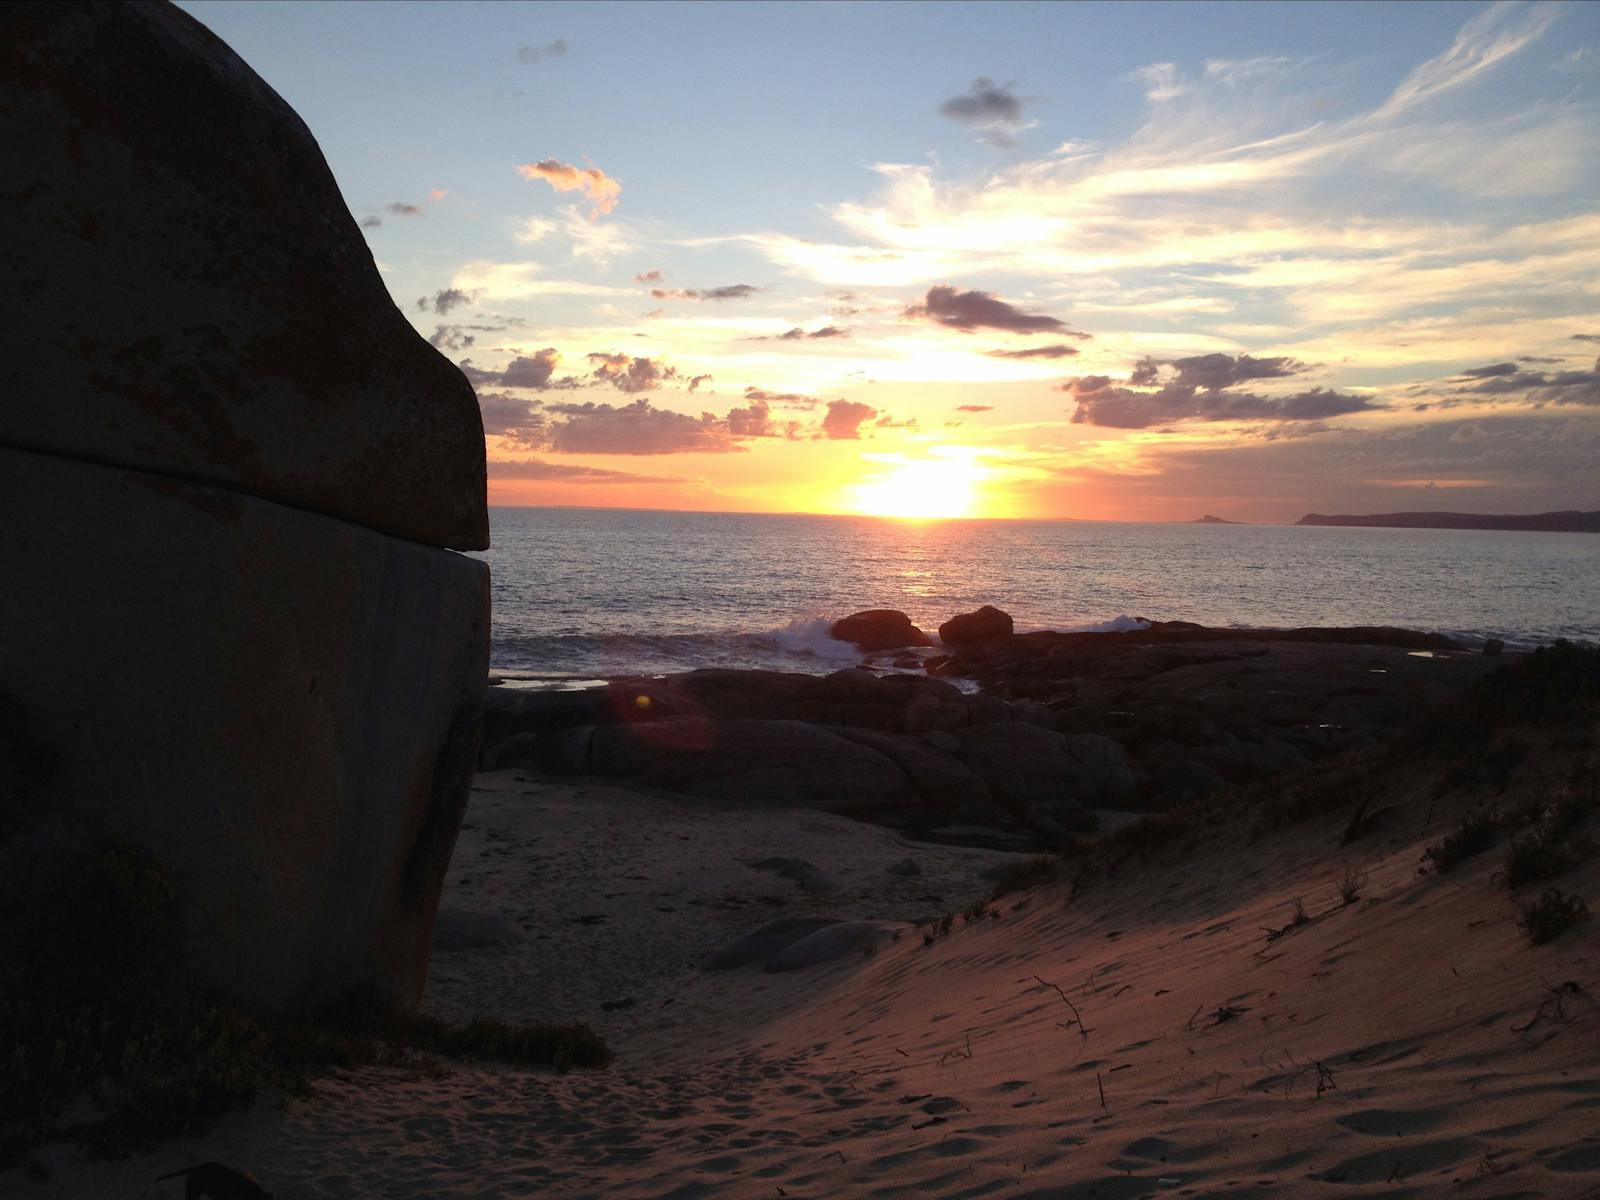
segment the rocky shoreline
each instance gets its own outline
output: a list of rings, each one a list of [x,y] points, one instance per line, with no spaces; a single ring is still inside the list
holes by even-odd
[[[835,625],[863,650],[864,665],[819,676],[774,671],[706,669],[662,677],[617,679],[585,691],[556,693],[490,688],[480,768],[517,768],[557,778],[594,777],[730,803],[815,807],[878,823],[920,838],[1009,849],[1058,849],[1096,828],[1102,810],[1162,811],[1273,777],[1331,756],[1369,751],[1500,662],[1498,645],[1471,652],[1443,635],[1382,627],[1235,630],[1164,621],[1121,633],[1015,633],[1005,612],[987,606],[941,625],[941,648],[894,610],[869,610]]]

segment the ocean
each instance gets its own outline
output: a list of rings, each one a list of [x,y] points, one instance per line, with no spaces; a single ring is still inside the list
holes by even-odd
[[[859,661],[859,652],[826,636],[832,620],[865,608],[901,608],[930,635],[950,616],[989,603],[1012,613],[1018,630],[1119,628],[1141,618],[1237,627],[1374,624],[1443,632],[1476,644],[1492,636],[1523,647],[1563,638],[1600,642],[1600,535],[1510,532],[1060,521],[946,521],[914,523],[863,517],[700,513],[566,508],[492,508],[492,549],[479,555],[493,569],[491,666],[530,683],[558,686],[624,675],[665,673],[706,666],[767,668],[820,673]]]

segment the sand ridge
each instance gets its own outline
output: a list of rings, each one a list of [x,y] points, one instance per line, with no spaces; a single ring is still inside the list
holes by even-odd
[[[783,912],[901,910],[923,886],[982,893],[976,870],[994,853],[905,846],[885,831],[795,810],[728,813],[694,803],[501,777],[481,777],[446,892],[446,905],[535,917],[522,947],[442,954],[428,1004],[536,1015],[528,997],[560,1016],[586,1008],[619,1051],[610,1071],[564,1075],[468,1065],[433,1080],[365,1070],[320,1081],[313,1098],[227,1122],[192,1146],[93,1169],[64,1164],[53,1183],[16,1194],[109,1196],[168,1196],[145,1181],[191,1154],[247,1165],[284,1198],[575,1195],[616,1197],[910,1197],[1361,1196],[1579,1197],[1600,1194],[1600,963],[1593,926],[1544,947],[1529,946],[1491,854],[1446,877],[1417,875],[1419,851],[1446,818],[1341,852],[1338,823],[1311,822],[1244,848],[1221,844],[1159,867],[1131,864],[1069,903],[1062,888],[1013,897],[927,946],[915,931],[866,958],[775,977],[754,967],[703,975],[689,965],[712,942],[766,915],[752,898],[786,882],[742,865],[747,852],[802,853],[842,882],[833,896],[810,896],[791,886]],[[1346,905],[1339,894],[1347,863],[1365,873],[1359,900]],[[642,875],[643,895],[604,897],[613,876]],[[909,853],[925,874],[906,881],[885,869]],[[1591,896],[1600,873],[1592,866],[1564,883]],[[1275,938],[1300,900],[1309,919]],[[561,921],[612,905],[604,922]],[[597,1012],[626,991],[635,1005]]]

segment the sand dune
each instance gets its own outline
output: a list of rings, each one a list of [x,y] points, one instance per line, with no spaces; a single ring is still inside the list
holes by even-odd
[[[909,1197],[1366,1196],[1571,1197],[1600,1196],[1600,951],[1592,925],[1541,948],[1528,945],[1491,853],[1445,877],[1418,874],[1419,851],[1452,815],[1402,812],[1390,838],[1338,850],[1339,822],[1310,822],[1242,849],[1232,838],[1160,865],[1130,866],[1069,902],[1064,887],[1015,896],[929,945],[914,930],[869,956],[784,975],[693,968],[703,953],[777,913],[904,918],[960,906],[986,889],[977,872],[1004,854],[906,844],[884,830],[799,810],[730,810],[597,787],[549,786],[506,773],[481,778],[446,889],[447,908],[518,921],[527,938],[507,949],[454,950],[437,955],[427,1004],[433,1011],[593,1019],[619,1052],[610,1071],[567,1075],[459,1065],[438,1079],[367,1070],[320,1081],[311,1100],[261,1106],[192,1144],[111,1165],[89,1166],[57,1154],[49,1184],[0,1179],[5,1195],[169,1196],[179,1192],[147,1181],[193,1156],[241,1163],[284,1198],[587,1195],[612,1197]],[[807,858],[839,883],[821,896],[744,863],[772,855]],[[1340,893],[1347,864],[1365,873],[1360,898],[1346,905]],[[1600,875],[1593,866],[1563,883],[1592,897]],[[910,855],[923,873],[907,879],[887,869]],[[1299,900],[1309,919],[1277,937]]]

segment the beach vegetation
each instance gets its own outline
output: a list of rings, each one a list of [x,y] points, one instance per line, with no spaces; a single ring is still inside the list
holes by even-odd
[[[1447,874],[1467,860],[1485,852],[1493,845],[1502,822],[1495,813],[1481,809],[1465,815],[1459,820],[1456,829],[1440,841],[1426,847],[1422,856],[1441,874]]]
[[[1547,943],[1569,929],[1589,919],[1590,913],[1587,903],[1580,897],[1556,888],[1548,888],[1536,899],[1522,906],[1521,924],[1532,942],[1537,945]]]
[[[1063,862],[1060,857],[1052,855],[1042,855],[1020,862],[1009,864],[997,875],[989,900],[996,901],[1012,893],[1029,890],[1055,882],[1062,877]]]

